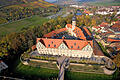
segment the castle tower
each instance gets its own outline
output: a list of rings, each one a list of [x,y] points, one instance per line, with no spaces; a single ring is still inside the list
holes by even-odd
[[[72,30],[74,30],[76,26],[76,16],[74,14],[74,17],[72,19]]]

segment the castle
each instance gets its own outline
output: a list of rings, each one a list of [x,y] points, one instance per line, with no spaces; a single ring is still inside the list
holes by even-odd
[[[99,55],[94,54],[94,43],[92,37],[92,35],[87,28],[88,27],[80,27],[80,28],[76,26],[76,17],[75,15],[72,19],[72,24],[66,24],[65,28],[60,29],[56,30],[44,35],[43,38],[37,38],[37,42],[36,47],[39,54],[57,55],[63,56],[74,57],[84,57],[89,58],[93,56],[98,56],[102,57]]]

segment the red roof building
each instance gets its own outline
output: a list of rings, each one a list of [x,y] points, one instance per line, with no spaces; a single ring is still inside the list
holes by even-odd
[[[61,55],[72,57],[86,57],[91,58],[89,57],[93,56],[93,54],[97,56],[98,55],[94,54],[94,46],[93,42],[92,35],[87,28],[88,27],[80,27],[80,28],[76,26],[76,17],[74,16],[72,20],[72,24],[66,24],[66,27],[61,29],[56,30],[44,35],[43,38],[37,38],[37,42],[36,47],[39,53],[42,54],[56,55],[60,55],[63,56]],[[100,56],[99,54],[98,56]],[[102,54],[101,56],[103,56]]]
[[[114,39],[108,38],[107,41],[110,42],[120,42],[120,39]]]
[[[92,48],[93,46],[93,41],[87,40],[86,41],[82,40],[75,40],[61,39],[51,39],[41,38],[37,38],[37,42],[41,42],[46,48],[57,48],[63,43],[69,48],[67,49],[76,50],[81,50],[86,46],[89,44]]]

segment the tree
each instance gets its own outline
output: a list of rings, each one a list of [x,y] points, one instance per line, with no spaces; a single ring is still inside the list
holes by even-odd
[[[120,51],[115,57],[113,60],[117,66],[118,67],[120,67]]]
[[[91,22],[92,27],[93,26],[96,26],[96,20],[93,18]]]
[[[55,26],[56,30],[57,29],[63,28],[59,25]]]

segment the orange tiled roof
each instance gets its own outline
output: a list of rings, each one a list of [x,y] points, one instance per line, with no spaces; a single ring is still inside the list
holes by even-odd
[[[89,14],[90,14],[90,11],[84,10],[84,13]]]
[[[120,23],[120,21],[116,21],[115,23]]]
[[[73,31],[77,36],[78,37],[81,39],[86,40],[86,39],[85,35],[84,35],[82,30],[80,28],[76,27],[75,28]]]
[[[120,39],[114,39],[108,38],[107,41],[112,42],[120,42]]]
[[[58,48],[59,46],[63,41],[62,39],[46,39],[42,38],[43,41],[45,46],[48,48]]]
[[[99,29],[97,32],[101,33],[101,31]]]
[[[85,27],[83,27],[83,28],[90,37],[92,35],[89,30]]]
[[[120,49],[120,42],[114,42],[110,44],[110,47],[116,47],[116,50],[119,51]]]
[[[112,27],[116,28],[114,27],[118,28],[116,27],[120,28],[120,23],[117,23],[113,25]]]
[[[72,25],[71,24],[67,24],[68,29],[69,28],[72,28]]]
[[[64,28],[56,30],[44,35],[43,37],[50,37],[55,36],[57,36],[55,35],[59,33],[67,30],[66,28]]]
[[[36,49],[36,45],[33,45],[32,48],[32,50]]]
[[[45,47],[50,48],[58,48],[62,42],[66,44],[65,45],[70,49],[75,50],[80,50],[86,46],[86,45],[90,44],[92,48],[93,46],[93,42],[91,39],[90,41],[84,40],[86,41],[80,40],[74,40],[60,39],[49,39],[41,38],[37,38],[37,42],[39,40],[41,43],[45,45]]]
[[[101,27],[97,26],[93,26],[93,28],[96,28],[97,29]]]
[[[88,44],[88,42],[87,41],[77,40],[65,40],[65,42],[67,45],[69,49],[78,50],[80,50]]]
[[[102,22],[101,25],[108,25],[108,23],[104,22]]]
[[[103,52],[101,50],[98,45],[96,41],[94,41],[94,47],[93,51],[95,55],[100,56],[104,56]]]

